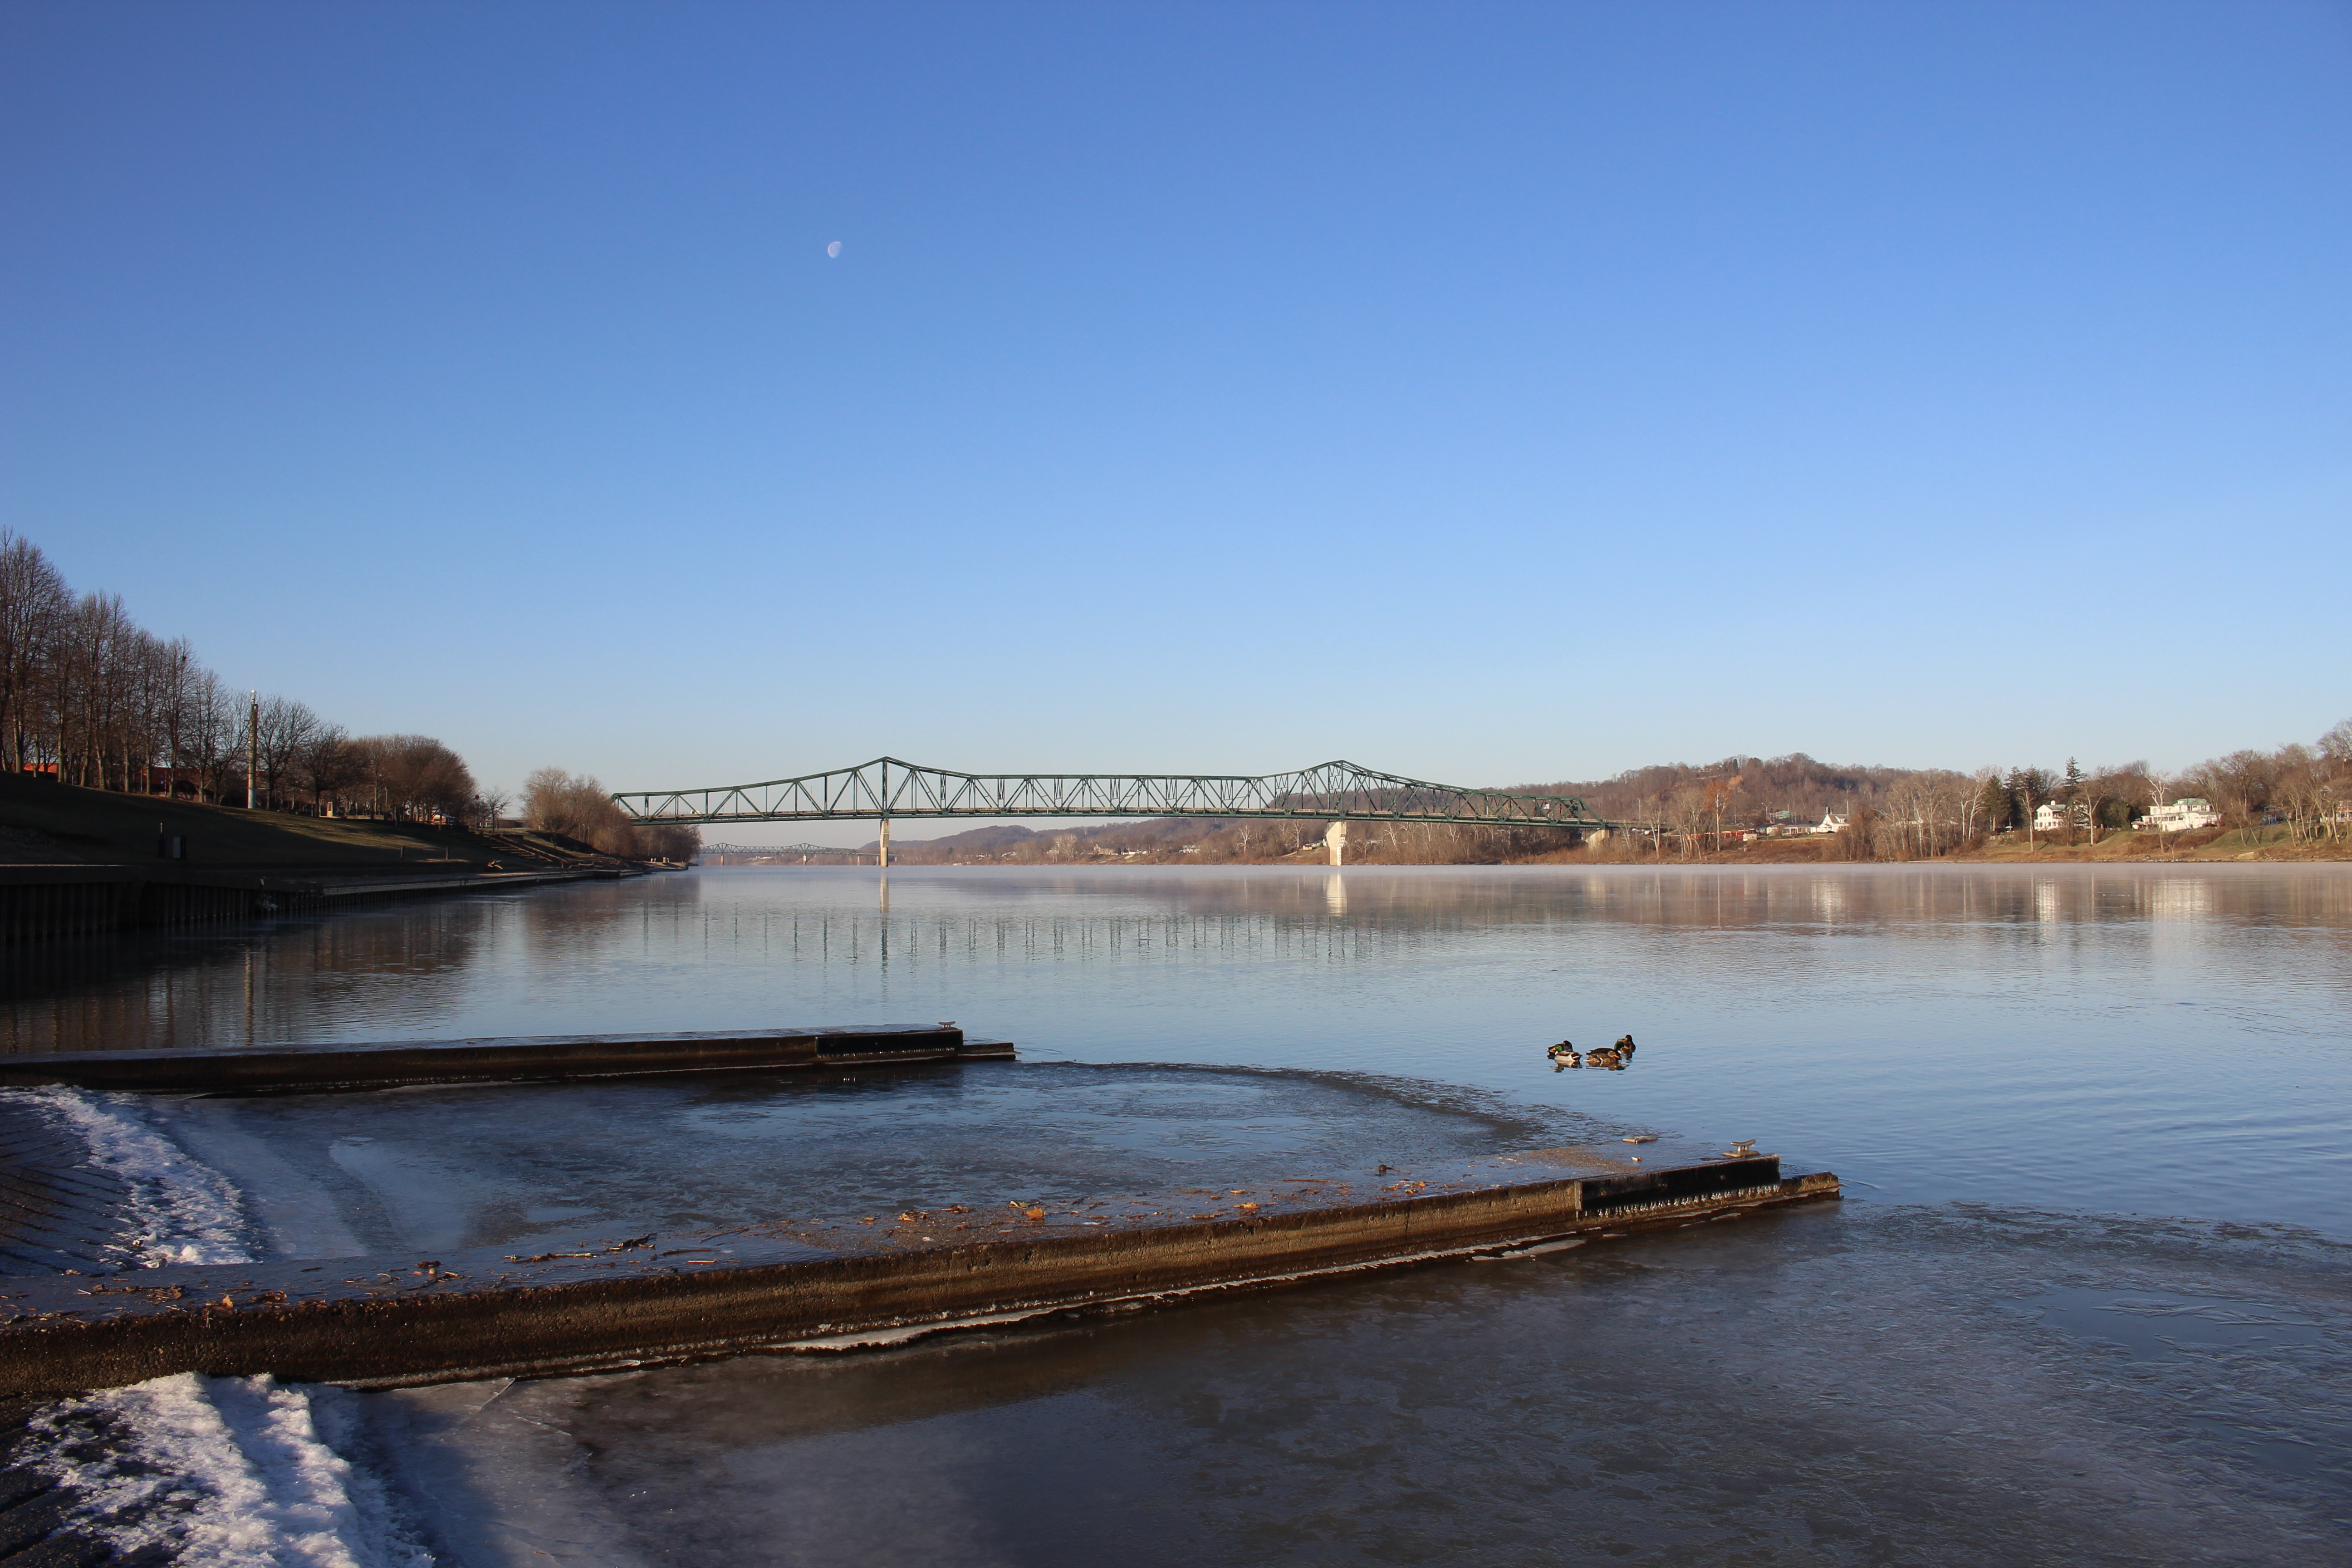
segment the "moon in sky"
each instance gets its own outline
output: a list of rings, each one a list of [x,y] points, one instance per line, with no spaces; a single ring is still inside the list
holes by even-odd
[[[837,239],[828,243],[825,248],[826,255],[830,258],[838,258],[842,250],[842,243]]]

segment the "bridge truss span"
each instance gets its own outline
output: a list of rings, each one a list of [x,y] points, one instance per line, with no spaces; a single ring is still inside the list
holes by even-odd
[[[612,798],[638,824],[712,824],[767,821],[1090,817],[1299,818],[1597,831],[1611,826],[1578,797],[1527,795],[1450,785],[1389,774],[1341,760],[1268,775],[966,773],[883,757],[858,766],[761,783],[694,789],[615,793]]]

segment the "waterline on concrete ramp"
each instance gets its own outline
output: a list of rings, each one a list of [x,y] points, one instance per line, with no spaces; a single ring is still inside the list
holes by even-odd
[[[121,1181],[128,1191],[110,1247],[135,1267],[253,1261],[253,1239],[238,1189],[226,1176],[190,1156],[150,1121],[147,1097],[128,1093],[100,1093],[59,1087],[0,1091],[0,1100],[26,1107],[71,1132],[87,1149],[91,1164]]]

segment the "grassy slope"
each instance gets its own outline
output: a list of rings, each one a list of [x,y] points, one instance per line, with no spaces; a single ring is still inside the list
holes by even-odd
[[[1993,843],[1966,858],[1993,861],[2211,861],[2246,859],[2280,860],[2333,860],[2352,858],[2352,842],[2295,844],[2285,826],[2272,826],[2223,832],[2204,831],[2167,835],[2141,832],[2103,830],[2099,844],[2053,845],[2045,838],[2030,850],[2021,837]]]
[[[498,844],[466,832],[418,825],[320,819],[89,790],[22,774],[0,774],[0,827],[28,830],[38,838],[17,835],[0,846],[0,861],[166,864],[157,858],[158,832],[185,837],[188,867],[262,867],[333,870],[396,871],[402,867],[454,870],[453,860],[477,867],[499,858],[512,868],[521,847]],[[558,850],[548,858],[570,858]]]

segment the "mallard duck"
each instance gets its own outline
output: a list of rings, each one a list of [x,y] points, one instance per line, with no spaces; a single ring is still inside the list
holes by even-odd
[[[1610,1047],[1597,1047],[1587,1056],[1590,1066],[1605,1068],[1619,1068],[1624,1064],[1616,1049]]]
[[[1628,1034],[1622,1037],[1615,1044],[1613,1048],[1618,1055],[1628,1060],[1634,1053],[1636,1047],[1632,1036]]]
[[[1563,1040],[1549,1047],[1547,1054],[1556,1068],[1579,1068],[1583,1067],[1583,1058],[1570,1042]]]

